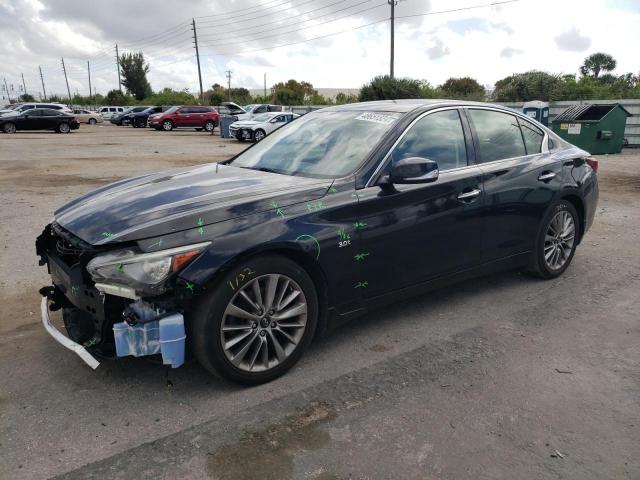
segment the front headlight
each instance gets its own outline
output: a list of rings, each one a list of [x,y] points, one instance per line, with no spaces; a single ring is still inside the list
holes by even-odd
[[[87,270],[95,283],[100,284],[107,283],[130,287],[138,292],[150,294],[158,294],[165,291],[165,281],[173,274],[181,269],[204,250],[212,242],[204,242],[196,244],[180,247],[149,253],[140,253],[130,249],[121,250],[96,257],[88,263]]]

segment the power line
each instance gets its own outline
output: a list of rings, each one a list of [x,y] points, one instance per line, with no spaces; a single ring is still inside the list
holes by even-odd
[[[256,19],[263,19],[265,16],[264,12],[253,17],[238,20],[239,17],[242,17],[247,15],[251,15],[253,13],[248,13],[243,15],[235,16],[230,17],[218,20],[205,20],[200,22],[200,24],[218,23],[223,22],[225,26],[232,24],[240,23],[244,23]],[[279,13],[280,14],[289,10],[294,10],[291,8],[287,8],[280,10],[266,14],[271,15],[275,13]],[[310,3],[318,1],[316,0],[306,0],[295,6],[297,7]],[[289,3],[291,2],[284,2],[283,5]],[[266,10],[272,7],[263,9]],[[228,21],[233,20],[235,21]]]
[[[372,1],[374,0],[365,0],[358,3],[330,12],[320,15],[316,17],[303,20],[300,23],[316,20],[320,18],[344,11]],[[340,0],[333,3],[292,16],[287,18],[287,20],[298,17],[303,16],[316,11],[321,10],[340,3],[344,3],[345,0]],[[239,32],[246,32],[247,28],[239,28],[241,29],[229,30],[225,30],[224,36],[218,38],[229,38],[227,34]],[[283,21],[279,19],[277,20],[260,24],[260,27],[276,24]],[[273,31],[273,28],[268,28],[263,30],[253,31],[250,33],[261,33],[267,31]],[[201,35],[201,39],[207,38],[212,34]],[[213,38],[208,40],[216,40],[217,38]]]
[[[284,34],[288,34],[293,33],[331,23],[348,18],[363,12],[374,10],[384,6],[388,4],[385,2],[372,7],[368,7],[334,19],[328,20],[311,25],[287,31],[280,31],[277,33],[256,37],[248,41],[254,41],[269,38],[282,36]],[[217,42],[216,46],[236,44],[240,42],[236,40],[228,42],[218,43]],[[203,44],[203,46],[210,46],[210,44]]]

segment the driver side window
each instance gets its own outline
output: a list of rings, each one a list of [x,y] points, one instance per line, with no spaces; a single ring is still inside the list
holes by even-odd
[[[456,168],[467,166],[467,159],[465,139],[461,121],[458,110],[453,109],[432,113],[422,118],[412,126],[395,148],[392,154],[392,161],[396,162],[401,159],[413,157],[421,157],[436,161],[440,171],[450,170]]]

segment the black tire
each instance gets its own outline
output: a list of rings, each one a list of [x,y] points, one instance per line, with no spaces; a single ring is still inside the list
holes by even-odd
[[[580,237],[580,220],[577,212],[574,206],[570,202],[561,200],[553,205],[547,212],[542,221],[540,229],[537,236],[530,264],[525,271],[534,276],[544,279],[551,279],[559,277],[570,265],[576,250]],[[572,218],[574,227],[574,234],[570,252],[562,265],[558,268],[551,268],[545,259],[545,244],[546,236],[552,221],[559,212],[565,212]]]
[[[146,128],[147,121],[143,119],[136,119],[135,122],[132,123],[134,127],[141,128]]]
[[[268,382],[284,374],[298,361],[313,339],[318,319],[318,299],[314,283],[306,271],[294,262],[283,256],[270,254],[251,258],[238,263],[213,285],[205,290],[205,295],[195,305],[189,316],[188,334],[195,356],[205,369],[218,376],[231,381],[247,385],[255,385]],[[295,348],[286,359],[276,366],[264,371],[251,372],[235,367],[227,357],[223,346],[221,328],[224,314],[228,304],[238,292],[230,286],[242,278],[245,284],[264,275],[275,274],[285,275],[294,281],[301,289],[306,299],[307,313],[305,330]],[[244,284],[240,283],[237,288],[241,288]]]
[[[203,127],[196,127],[195,130],[198,131],[198,132],[203,130]]]
[[[162,129],[165,131],[172,131],[174,127],[174,125],[172,121],[170,120],[166,120],[162,122]]]
[[[209,120],[205,122],[204,126],[204,130],[209,133],[213,132],[213,131],[215,128],[215,122]]]
[[[58,133],[63,133],[67,134],[71,132],[71,128],[69,124],[70,123],[62,122],[58,125],[57,130]]]
[[[4,133],[9,134],[16,133],[16,131],[17,129],[15,124],[11,122],[8,122],[3,125],[3,131]]]
[[[97,120],[94,118],[90,118],[89,117],[88,124],[92,125],[96,125],[97,124]]]
[[[253,140],[256,142],[258,142],[260,141],[266,137],[266,132],[262,129],[258,129],[254,132],[253,136]]]

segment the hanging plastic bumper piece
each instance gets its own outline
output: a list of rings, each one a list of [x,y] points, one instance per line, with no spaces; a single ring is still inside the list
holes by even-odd
[[[48,302],[49,300],[46,296],[42,298],[41,305],[41,316],[43,325],[46,330],[55,340],[68,349],[75,353],[90,367],[94,370],[100,365],[100,362],[93,357],[83,346],[70,339],[60,332],[51,322],[49,317]]]

